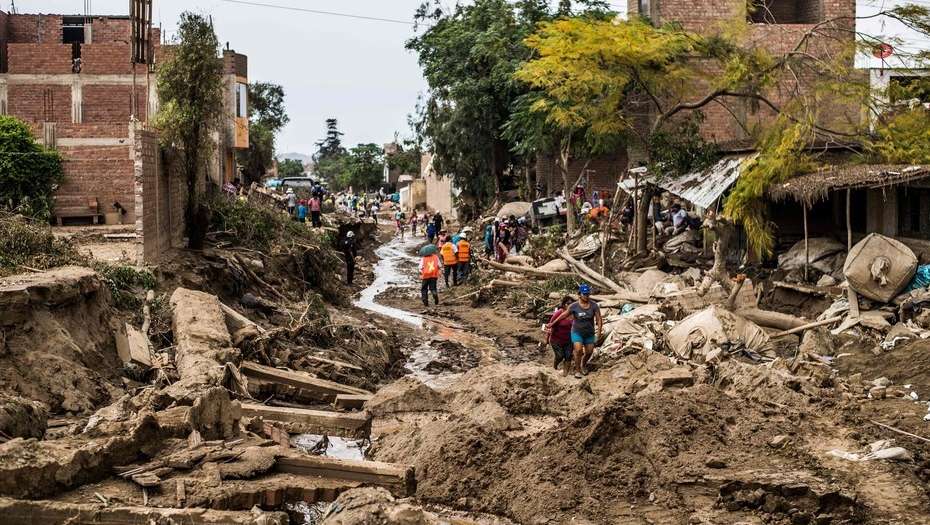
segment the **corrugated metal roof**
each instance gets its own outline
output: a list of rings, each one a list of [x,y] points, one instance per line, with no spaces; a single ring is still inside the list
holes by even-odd
[[[657,181],[652,177],[641,178],[641,182],[650,182],[673,194],[702,208],[711,208],[720,196],[730,188],[740,176],[742,163],[749,157],[742,155],[725,157],[709,168],[705,170],[694,172],[677,177],[671,176],[663,176]],[[626,192],[632,192],[635,186],[633,177],[621,179],[620,185]]]

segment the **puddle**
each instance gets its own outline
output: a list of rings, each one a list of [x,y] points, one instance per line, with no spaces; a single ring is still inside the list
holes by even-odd
[[[424,242],[415,238],[409,238],[402,240],[396,238],[376,249],[375,254],[380,258],[374,269],[375,281],[362,291],[359,297],[353,304],[359,307],[403,322],[418,327],[423,327],[423,319],[417,314],[396,308],[379,304],[374,300],[377,296],[391,288],[415,288],[417,284],[412,276],[404,273],[399,267],[403,262],[418,264],[417,258],[407,252]]]
[[[328,457],[351,460],[364,460],[365,452],[370,444],[365,440],[355,440],[332,436],[328,437],[329,442],[325,452],[321,455]],[[290,437],[290,441],[292,446],[299,449],[310,452],[325,436],[314,434],[297,434]]]
[[[414,272],[404,271],[404,266],[417,266],[420,258],[413,254],[414,250],[425,242],[423,238],[409,237],[403,240],[396,237],[374,251],[379,259],[374,269],[375,281],[361,292],[354,305],[363,309],[395,319],[430,332],[440,339],[456,342],[473,349],[479,350],[481,354],[481,363],[485,364],[498,360],[499,354],[496,344],[491,339],[472,333],[450,321],[428,317],[401,309],[376,303],[376,297],[390,289],[404,288],[418,290],[419,282]],[[435,348],[427,341],[416,347],[408,350],[407,368],[414,377],[433,388],[447,385],[461,373],[434,373],[426,369],[430,363],[440,357],[439,350]],[[424,339],[431,339],[430,335],[424,334]],[[412,301],[418,306],[419,301]]]

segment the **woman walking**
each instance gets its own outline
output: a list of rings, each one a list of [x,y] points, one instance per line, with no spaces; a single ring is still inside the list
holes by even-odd
[[[551,347],[554,353],[554,367],[557,371],[564,362],[563,371],[563,375],[567,375],[571,372],[572,364],[572,349],[571,332],[573,321],[570,317],[559,317],[562,313],[567,311],[569,307],[575,300],[570,296],[565,296],[550,318],[549,322],[551,328],[547,325],[546,330],[547,338],[547,342]],[[558,318],[558,322],[553,322]]]
[[[587,365],[592,355],[595,343],[601,337],[603,329],[603,322],[599,305],[590,299],[591,288],[587,283],[579,285],[579,300],[571,304],[568,308],[548,323],[547,327],[551,330],[554,325],[563,319],[571,316],[573,320],[570,336],[573,346],[573,357],[576,379],[588,374]]]

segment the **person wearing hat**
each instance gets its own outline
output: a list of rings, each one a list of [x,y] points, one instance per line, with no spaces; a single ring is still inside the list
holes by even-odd
[[[424,307],[429,307],[428,294],[431,293],[433,297],[435,305],[438,305],[438,295],[437,284],[440,273],[440,260],[434,248],[426,255],[422,256],[419,265],[421,280],[421,297]]]
[[[470,254],[471,246],[468,240],[468,234],[463,232],[459,236],[459,240],[457,244],[458,251],[457,268],[459,276],[459,282],[464,282],[467,278],[470,272]]]
[[[357,255],[357,250],[355,242],[355,232],[350,230],[346,234],[340,246],[346,261],[346,282],[350,287],[353,283],[355,266],[355,259]]]
[[[287,197],[287,210],[289,215],[293,217],[294,215],[295,209],[297,205],[297,197],[292,188],[288,188],[286,191]]]
[[[452,286],[458,286],[458,273],[457,269],[458,261],[458,247],[452,241],[451,237],[447,235],[444,232],[440,234],[440,246],[439,251],[441,255],[443,266],[444,280],[447,288],[450,287],[449,278],[451,274],[452,277]]]
[[[573,320],[570,337],[573,345],[573,357],[576,379],[588,374],[587,365],[592,355],[595,343],[601,337],[603,330],[603,322],[599,305],[590,299],[591,287],[586,283],[579,285],[579,299],[546,325],[549,331],[562,319],[571,316]]]

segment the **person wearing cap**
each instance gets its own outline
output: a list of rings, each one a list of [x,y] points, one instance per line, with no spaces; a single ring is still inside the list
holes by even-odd
[[[460,233],[457,245],[458,252],[457,263],[459,282],[464,282],[467,278],[470,272],[470,254],[471,246],[468,240],[468,233]]]
[[[346,234],[340,246],[346,261],[346,282],[350,287],[353,283],[355,266],[355,258],[357,255],[357,250],[355,242],[355,232],[350,230]]]
[[[599,305],[590,299],[591,287],[586,283],[579,285],[579,299],[547,324],[549,331],[562,319],[571,316],[573,320],[570,336],[573,346],[573,357],[576,379],[588,374],[587,365],[592,355],[596,341],[600,339],[603,329],[603,322]]]
[[[438,255],[433,251],[428,255],[422,256],[419,265],[421,280],[421,297],[424,307],[429,307],[428,294],[432,294],[435,305],[439,305],[438,296],[437,284],[440,272],[440,260]]]

